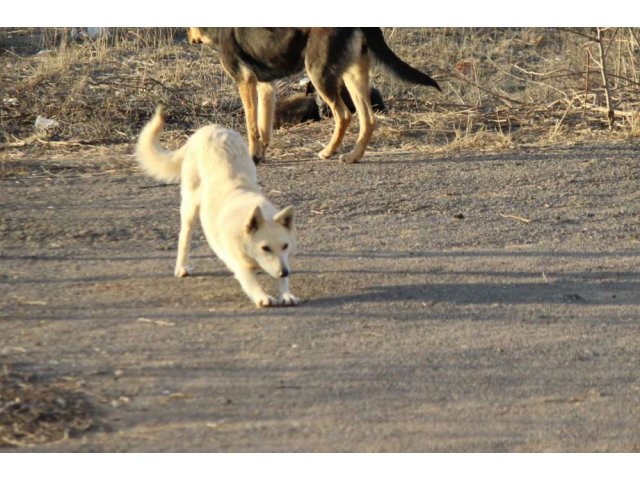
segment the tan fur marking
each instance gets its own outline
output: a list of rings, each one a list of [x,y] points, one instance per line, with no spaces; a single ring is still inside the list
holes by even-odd
[[[196,44],[212,44],[213,42],[212,38],[204,31],[199,27],[187,27],[187,35],[189,43]]]
[[[336,102],[329,101],[326,97],[322,97],[331,109],[335,121],[335,125],[331,140],[323,150],[318,154],[321,158],[328,159],[334,154],[342,142],[345,133],[351,119],[351,114],[345,104],[340,98],[339,96]]]
[[[238,83],[238,87],[246,117],[247,132],[249,151],[251,155],[254,159],[262,159],[264,154],[264,149],[259,137],[259,131],[257,122],[258,118],[258,101],[257,82],[254,76],[249,75]]]
[[[258,82],[257,86],[258,96],[258,127],[261,141],[264,151],[269,146],[274,121],[276,96],[274,84],[270,82]]]
[[[356,163],[361,159],[365,152],[376,125],[376,121],[371,104],[369,76],[369,56],[363,55],[357,63],[349,68],[343,77],[347,89],[355,105],[359,121],[359,135],[356,144],[351,152],[341,157],[342,161],[348,163]]]

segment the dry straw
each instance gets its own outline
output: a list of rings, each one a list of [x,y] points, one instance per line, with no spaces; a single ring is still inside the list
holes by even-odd
[[[381,91],[389,111],[379,117],[379,126],[369,150],[376,152],[412,151],[419,152],[456,151],[462,149],[502,149],[584,141],[637,138],[639,131],[640,80],[638,73],[640,28],[594,28],[572,29],[532,28],[384,28],[389,45],[406,61],[437,78],[445,93],[401,83],[376,68],[372,81]],[[168,142],[178,144],[199,125],[215,122],[244,131],[243,113],[235,85],[222,71],[215,53],[207,47],[188,45],[183,29],[116,28],[89,37],[82,29],[20,29],[0,28],[0,83],[3,87],[0,103],[0,141],[5,152],[29,148],[76,148],[86,146],[130,144],[159,102],[168,107]],[[327,119],[319,124],[287,127],[287,135],[275,135],[272,154],[295,157],[313,155],[327,139],[333,123]],[[48,138],[35,135],[33,124],[38,116],[57,120],[61,128]],[[280,82],[279,89],[282,95],[301,91],[300,76]]]

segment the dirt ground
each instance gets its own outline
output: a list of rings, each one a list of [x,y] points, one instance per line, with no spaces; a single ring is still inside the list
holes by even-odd
[[[30,156],[6,162],[0,192],[0,366],[81,390],[92,406],[93,429],[32,447],[16,438],[0,451],[314,451],[640,451],[640,243],[639,146],[636,142],[488,153],[384,155],[373,148],[357,166],[315,159],[271,157],[258,171],[265,191],[277,206],[296,206],[299,248],[293,262],[292,291],[305,301],[297,308],[254,309],[237,283],[210,252],[199,228],[194,239],[194,278],[177,279],[172,276],[178,225],[178,187],[159,185],[135,169],[129,151]]]

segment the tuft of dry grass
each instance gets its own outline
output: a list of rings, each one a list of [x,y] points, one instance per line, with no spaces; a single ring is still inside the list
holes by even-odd
[[[640,110],[639,110],[632,113],[632,114],[625,118],[626,122],[625,128],[625,132],[628,139],[634,139],[640,137]]]
[[[66,378],[50,382],[42,381],[32,374],[17,372],[6,366],[0,372],[0,447],[31,446],[65,439],[87,431],[96,426],[94,420],[94,408],[88,397],[78,386],[74,379]]]
[[[615,115],[612,132],[605,132],[609,125],[595,29],[515,28],[384,28],[385,35],[392,49],[413,66],[431,74],[442,85],[444,92],[403,83],[376,67],[372,83],[381,90],[389,112],[379,116],[379,127],[370,146],[372,151],[456,151],[462,149],[500,149],[606,139],[623,140],[639,137],[640,78],[638,68],[640,28],[610,28],[601,30],[610,93]],[[216,122],[245,132],[243,113],[236,87],[220,67],[216,53],[207,47],[189,45],[183,28],[115,28],[95,38],[79,37],[71,28],[25,29],[4,28],[0,30],[0,84],[4,85],[0,100],[0,140],[6,148],[51,148],[61,141],[78,148],[133,143],[141,127],[160,102],[166,106],[169,146],[180,144],[195,128],[207,123]],[[276,133],[272,151],[301,156],[317,151],[328,140],[333,121],[327,119],[311,128],[288,128],[288,136],[304,132],[302,139],[286,139]],[[38,115],[57,120],[61,127],[49,138],[34,137],[34,122]],[[301,75],[278,82],[281,95],[301,91]]]

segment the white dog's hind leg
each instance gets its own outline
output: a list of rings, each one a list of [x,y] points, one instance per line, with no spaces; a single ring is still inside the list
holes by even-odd
[[[253,271],[249,269],[242,268],[235,272],[234,273],[236,278],[239,282],[243,290],[254,303],[258,307],[264,307],[275,306],[279,304],[279,301],[265,292],[257,280]]]
[[[190,275],[191,270],[188,264],[189,249],[193,225],[198,215],[199,207],[189,196],[183,196],[181,207],[181,227],[178,244],[178,251],[175,270],[175,277],[184,277]]]
[[[288,306],[294,306],[300,304],[300,299],[289,292],[289,277],[285,277],[280,279],[279,286],[279,293],[280,299],[282,304]]]

